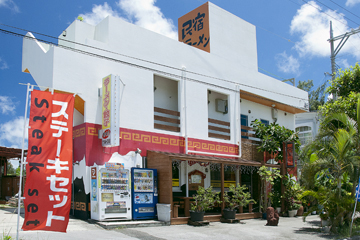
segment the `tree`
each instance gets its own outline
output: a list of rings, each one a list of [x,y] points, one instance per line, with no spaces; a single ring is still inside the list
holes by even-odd
[[[330,99],[326,102],[326,104],[320,107],[321,114],[325,116],[331,113],[339,113],[344,112],[350,117],[354,119],[356,118],[356,104],[360,90],[360,67],[357,62],[354,67],[352,65],[350,68],[343,70],[339,70],[338,76],[336,78],[326,90],[326,93],[333,94],[331,95],[336,96],[336,98]]]
[[[350,92],[348,96],[341,96],[336,99],[332,99],[330,100],[325,104],[319,108],[322,115],[325,116],[330,115],[333,113],[346,113],[350,118],[355,119],[356,117],[356,105],[359,94],[360,93]]]
[[[297,87],[303,90],[308,92],[309,100],[309,111],[317,111],[319,107],[320,106],[324,105],[325,101],[325,94],[326,82],[324,83],[315,90],[310,91],[313,88],[314,84],[313,85],[313,80],[309,80],[305,81],[299,81],[298,85]]]
[[[351,92],[360,92],[360,67],[358,63],[356,63],[355,66],[349,66],[351,67],[344,70],[340,69],[338,73],[338,77],[336,77],[334,81],[332,81],[331,85],[327,90],[327,92],[334,94],[335,94],[339,97],[348,97]]]
[[[255,119],[251,124],[255,132],[255,136],[261,139],[260,147],[259,145],[258,150],[260,152],[276,153],[274,159],[280,163],[283,159],[283,142],[290,141],[295,142],[295,150],[298,151],[300,146],[299,136],[293,131],[282,126],[276,123],[272,123],[267,126],[257,119]],[[274,184],[274,180],[281,175],[278,171],[267,171],[266,167],[262,165],[258,172],[260,176],[261,180],[261,191],[262,195],[260,199],[260,205],[263,209],[265,211],[267,207],[266,194],[266,190],[265,183],[268,182],[272,185]]]
[[[283,142],[290,141],[295,142],[295,150],[298,151],[300,146],[299,136],[293,131],[282,126],[276,123],[272,123],[267,126],[257,119],[255,119],[251,124],[255,132],[255,136],[261,139],[261,143],[257,150],[260,152],[277,153],[274,160],[279,161],[283,160]]]
[[[16,175],[16,172],[11,162],[9,161],[8,160],[7,167],[7,175]]]
[[[350,205],[354,203],[355,186],[357,185],[358,171],[360,164],[360,139],[359,135],[360,129],[360,96],[358,96],[357,101],[356,113],[354,118],[349,117],[346,113],[331,113],[326,116],[321,123],[320,131],[314,142],[305,148],[304,154],[308,160],[303,169],[303,176],[307,177],[306,185],[309,190],[306,195],[316,197],[320,203],[326,202],[332,223],[332,228],[335,232],[335,227],[342,226],[343,220],[350,221],[351,213]],[[329,179],[334,179],[334,183],[329,185],[324,185],[315,189],[316,182],[325,172]],[[344,179],[349,179],[347,181],[352,188],[344,188]],[[327,191],[326,198],[320,197],[319,191]],[[346,200],[348,204],[346,206],[339,200]]]

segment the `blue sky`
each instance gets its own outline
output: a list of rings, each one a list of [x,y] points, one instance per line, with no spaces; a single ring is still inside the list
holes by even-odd
[[[360,21],[360,0],[321,0],[317,1],[297,0],[253,0],[249,1],[229,0],[212,0],[213,3],[256,26],[257,30],[258,61],[259,71],[269,75],[280,80],[294,78],[298,81],[312,79],[316,87],[331,78],[323,74],[330,71],[330,45],[327,40],[329,36],[329,21],[333,21],[334,37],[359,27]],[[157,32],[177,40],[177,19],[183,15],[206,2],[202,0],[129,0],[105,1],[91,0],[34,1],[16,0],[0,0],[0,29],[23,34],[30,30],[38,38],[54,41],[54,39],[42,36],[37,33],[58,37],[78,16],[82,16],[85,22],[96,24],[108,15],[116,16],[140,26]],[[21,147],[26,95],[26,87],[18,83],[35,83],[30,74],[21,72],[22,38],[0,31],[0,146],[13,147]],[[339,68],[346,68],[360,60],[360,33],[351,37],[338,55],[336,62]]]

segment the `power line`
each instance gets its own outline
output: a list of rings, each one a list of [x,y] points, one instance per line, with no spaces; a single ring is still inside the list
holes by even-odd
[[[91,56],[109,60],[136,67],[156,72],[177,78],[182,78],[182,76],[155,69],[148,67],[143,66],[125,61],[109,57],[102,55],[89,52],[70,47],[59,44],[53,46],[59,47],[76,52]],[[215,77],[202,74],[195,72],[187,71],[185,72],[200,76],[214,79],[218,80],[237,85],[239,85],[267,92],[269,92],[289,97],[302,100],[306,100],[306,99],[293,96],[294,95],[289,95],[277,92],[267,90],[262,88],[249,85]],[[72,43],[91,48],[119,55],[138,60],[160,66],[169,68],[174,70],[183,71],[182,69],[161,64],[129,56],[114,52],[99,48],[94,47],[84,44],[79,43],[72,41],[61,39],[62,40]],[[18,33],[10,31],[5,30],[0,28],[0,32],[8,34],[33,40],[37,40],[44,43],[49,44],[55,44],[52,42],[41,39],[37,39]],[[224,87],[219,85],[209,83],[199,80],[191,78],[185,78],[188,80],[205,84],[229,90],[234,91],[233,89]],[[52,38],[55,37],[45,35]]]
[[[356,17],[360,19],[360,17],[350,11],[338,4],[332,0],[330,0],[330,1],[339,7],[343,9]]]
[[[302,0],[302,1],[310,6],[311,6],[316,9],[323,13],[324,14],[337,21],[348,27],[349,27],[347,24],[339,20],[323,11],[319,8],[311,4],[305,0]]]
[[[276,77],[280,79],[285,80],[285,78],[283,78],[272,73],[266,70],[259,67],[257,68],[267,73]]]
[[[334,10],[328,6],[318,0],[316,0],[316,1],[326,7],[334,12],[336,11]],[[345,16],[343,16],[343,17],[356,24],[356,25],[360,25],[359,24]]]

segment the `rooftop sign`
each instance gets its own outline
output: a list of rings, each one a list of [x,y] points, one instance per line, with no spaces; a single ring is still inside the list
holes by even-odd
[[[178,35],[179,41],[195,47],[210,53],[210,45],[209,22],[209,7],[207,2],[199,7],[188,13],[178,19]]]

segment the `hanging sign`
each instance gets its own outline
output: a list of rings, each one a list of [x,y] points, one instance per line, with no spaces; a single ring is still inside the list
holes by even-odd
[[[53,93],[34,90],[31,95],[31,101],[29,121],[28,142],[28,149],[26,171],[26,183],[24,193],[25,220],[22,229],[25,230],[40,230],[66,232],[69,219],[69,215],[71,203],[72,158],[73,141],[72,137],[74,100],[74,96],[69,94]]]
[[[118,76],[110,75],[102,79],[102,130],[101,134],[102,144],[103,147],[108,147],[119,146],[120,110],[119,112],[120,104],[120,81]]]
[[[285,160],[286,166],[291,168],[295,167],[295,146],[294,142],[285,142]]]

